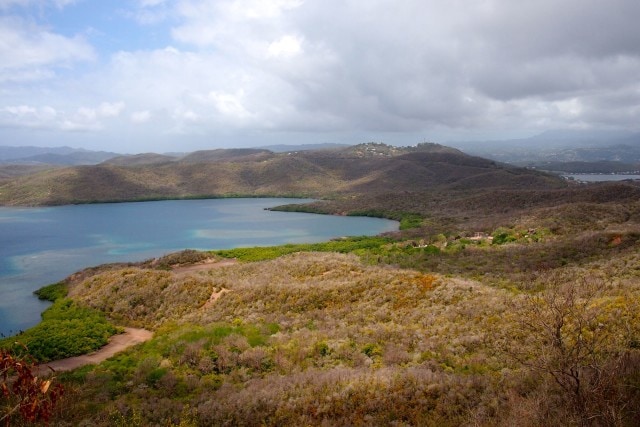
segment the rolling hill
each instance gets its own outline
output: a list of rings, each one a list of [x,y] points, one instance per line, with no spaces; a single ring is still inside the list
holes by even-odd
[[[86,366],[69,373],[56,372],[52,383],[64,385],[66,394],[53,416],[53,425],[330,425],[635,426],[640,422],[640,198],[640,184],[631,182],[576,184],[540,172],[509,166],[434,144],[402,148],[376,144],[365,144],[332,151],[277,153],[261,150],[212,150],[174,159],[148,154],[117,159],[102,165],[56,169],[10,179],[0,186],[0,198],[4,204],[50,204],[217,195],[312,195],[323,199],[310,204],[283,206],[278,209],[338,214],[384,216],[401,219],[401,231],[383,236],[343,238],[321,243],[233,249],[207,252],[185,251],[141,262],[90,267],[40,291],[55,302],[38,326],[20,336],[28,348],[64,352],[94,339],[105,328],[132,326],[153,330],[153,339],[95,366]],[[78,335],[79,324],[96,333]]]
[[[12,179],[0,185],[0,204],[31,206],[176,198],[244,196],[294,196],[329,197],[351,194],[378,194],[405,191],[454,190],[474,188],[527,189],[561,188],[568,185],[556,177],[538,172],[497,163],[493,161],[467,155],[457,150],[435,144],[421,144],[415,147],[394,147],[381,144],[363,144],[340,150],[326,151],[308,151],[276,154],[265,150],[216,150],[192,153],[176,161],[155,155],[121,158],[100,165],[75,167],[52,170]]]
[[[120,155],[116,153],[101,151],[96,151],[66,147],[36,147],[30,146],[22,147],[0,146],[0,164],[41,165],[71,166],[76,165],[86,165],[97,164]]]

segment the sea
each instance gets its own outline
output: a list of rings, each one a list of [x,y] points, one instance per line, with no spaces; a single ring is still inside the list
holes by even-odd
[[[32,293],[44,285],[57,282],[80,269],[106,263],[145,260],[185,249],[207,250],[240,247],[279,245],[289,243],[313,243],[345,236],[375,235],[399,229],[397,222],[378,218],[337,216],[273,211],[267,209],[278,205],[310,202],[306,199],[259,198],[247,199],[226,199],[184,200],[124,203],[75,205],[35,208],[0,208],[0,336],[12,336],[40,322],[40,314],[50,303],[38,300]]]
[[[572,179],[577,181],[584,182],[601,182],[612,181],[635,180],[640,180],[640,175],[634,174],[597,174],[563,174],[564,177]]]

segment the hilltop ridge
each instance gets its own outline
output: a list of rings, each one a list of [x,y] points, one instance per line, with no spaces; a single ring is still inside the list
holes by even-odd
[[[289,196],[332,197],[349,194],[375,194],[405,191],[444,190],[468,187],[483,188],[559,188],[567,185],[561,179],[535,171],[515,167],[468,155],[458,150],[436,144],[419,144],[413,147],[397,147],[375,143],[369,143],[333,150],[275,153],[261,149],[239,149],[200,151],[178,158],[150,154],[112,159],[102,164],[55,169],[8,179],[0,184],[0,205],[21,205],[28,206],[179,198],[245,196]]]

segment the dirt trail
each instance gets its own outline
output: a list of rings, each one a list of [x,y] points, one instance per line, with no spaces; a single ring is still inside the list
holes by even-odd
[[[97,364],[111,357],[117,353],[133,345],[144,342],[152,338],[153,332],[144,329],[130,328],[125,328],[125,333],[112,336],[109,343],[100,349],[92,353],[84,355],[54,361],[40,365],[36,369],[37,375],[44,375],[51,372],[50,368],[56,371],[68,371],[89,364]],[[172,272],[180,275],[185,274],[233,265],[237,263],[237,259],[219,260],[210,259],[203,263],[174,268]],[[205,304],[208,306],[215,302],[228,289],[223,289],[212,294],[210,300]]]
[[[129,347],[146,341],[152,338],[153,332],[144,329],[132,328],[125,328],[125,332],[111,337],[108,344],[93,353],[54,361],[38,366],[37,371],[40,376],[50,371],[49,367],[57,371],[65,371],[74,369],[89,364],[97,364],[109,358],[119,352]]]

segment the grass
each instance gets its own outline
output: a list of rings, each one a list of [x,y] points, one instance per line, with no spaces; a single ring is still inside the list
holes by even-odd
[[[390,238],[361,236],[363,237],[351,237],[333,240],[327,242],[308,244],[288,244],[279,246],[265,247],[252,247],[213,251],[214,254],[225,258],[235,258],[242,261],[253,262],[275,259],[288,254],[303,252],[326,252],[349,253],[373,253],[381,251],[383,247],[394,240]]]

